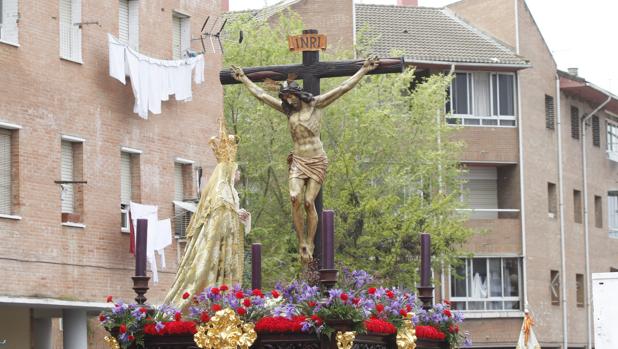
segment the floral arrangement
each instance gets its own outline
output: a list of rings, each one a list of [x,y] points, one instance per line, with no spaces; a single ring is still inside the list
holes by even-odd
[[[416,336],[423,339],[446,340],[452,348],[457,348],[461,343],[468,344],[466,338],[459,332],[459,325],[463,320],[461,313],[450,309],[450,303],[438,304],[426,311],[417,304],[415,295],[403,289],[374,286],[374,279],[367,272],[344,270],[336,288],[330,289],[325,297],[318,287],[295,281],[287,285],[278,284],[268,292],[257,289],[245,290],[238,286],[221,285],[207,288],[199,294],[193,295],[186,293],[182,297],[193,301],[184,314],[167,305],[151,308],[139,305],[113,301],[112,297],[108,297],[108,302],[114,303],[112,308],[101,313],[99,319],[102,325],[117,338],[122,348],[127,348],[132,345],[143,346],[144,335],[187,335],[196,333],[198,326],[208,323],[217,312],[226,309],[232,309],[245,322],[253,322],[257,333],[308,333],[330,335],[337,331],[337,323],[344,322],[359,333],[395,334],[410,313],[416,329]]]

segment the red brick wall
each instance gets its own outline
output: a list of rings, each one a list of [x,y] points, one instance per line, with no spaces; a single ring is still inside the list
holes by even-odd
[[[59,59],[58,1],[20,0],[19,47],[0,43],[0,120],[23,126],[14,135],[16,158],[13,169],[15,175],[14,210],[21,220],[0,219],[0,280],[0,295],[64,298],[62,299],[100,301],[109,293],[129,301],[134,297],[130,277],[133,273],[134,259],[128,252],[129,236],[120,232],[120,152],[122,146],[140,149],[139,168],[133,170],[142,188],[134,188],[135,197],[145,203],[159,205],[159,218],[171,217],[174,191],[174,158],[179,157],[193,160],[209,174],[216,163],[206,143],[210,136],[216,134],[216,120],[222,113],[222,88],[218,81],[218,72],[221,67],[221,55],[206,52],[205,84],[193,86],[193,100],[187,103],[171,100],[162,104],[162,114],[145,121],[132,112],[134,100],[129,82],[126,86],[108,76],[107,33],[118,34],[118,1],[82,0],[82,21],[98,21],[100,25],[84,25],[82,32],[83,64]],[[206,16],[220,14],[219,1],[140,0],[140,51],[155,58],[172,59],[172,10],[179,10],[191,15],[191,35],[196,37]],[[60,220],[60,187],[54,183],[60,175],[60,138],[64,133],[86,139],[82,146],[83,178],[88,184],[81,186],[84,229],[62,226]],[[161,283],[152,286],[147,295],[153,303],[161,300],[176,270],[176,242],[166,250],[168,268],[160,273]],[[193,42],[193,49],[200,49],[199,42]]]

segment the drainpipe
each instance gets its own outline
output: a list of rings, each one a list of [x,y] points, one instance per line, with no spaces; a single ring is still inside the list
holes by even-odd
[[[514,0],[514,4],[515,22],[515,32],[516,52],[518,54],[520,54],[520,46],[519,25],[519,0]]]
[[[564,219],[564,201],[563,168],[563,160],[561,122],[561,105],[560,82],[559,77],[556,73],[556,98],[557,102],[556,106],[557,116],[557,134],[556,132],[558,147],[558,172],[559,194],[559,218],[560,240],[560,258],[561,262],[560,273],[562,318],[563,336],[563,347],[564,349],[568,348],[568,312],[566,292],[567,293],[565,278],[566,272],[565,232]]]
[[[521,106],[521,92],[520,75],[518,71],[516,74],[517,84],[518,114],[519,114],[518,123],[519,166],[520,170],[519,172],[520,198],[520,219],[521,229],[522,251],[522,268],[523,290],[523,297],[524,309],[528,309],[527,266],[526,228],[525,211],[525,192],[524,169],[524,159],[523,136],[523,126]]]
[[[592,310],[590,301],[591,297],[590,291],[591,289],[590,261],[589,250],[589,217],[588,196],[587,173],[587,163],[586,140],[586,121],[598,112],[611,101],[611,95],[607,100],[586,116],[582,117],[581,121],[582,129],[582,160],[583,182],[584,210],[584,227],[585,249],[585,273],[586,291],[585,304],[587,316],[587,348],[592,348]]]

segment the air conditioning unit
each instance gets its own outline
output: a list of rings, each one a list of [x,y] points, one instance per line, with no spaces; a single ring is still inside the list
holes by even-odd
[[[614,151],[609,151],[607,152],[608,156],[608,159],[615,162],[618,162],[618,152]]]

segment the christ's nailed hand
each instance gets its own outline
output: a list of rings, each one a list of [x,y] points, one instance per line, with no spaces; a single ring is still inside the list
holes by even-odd
[[[369,71],[376,69],[379,66],[380,62],[379,58],[376,56],[374,56],[366,59],[363,65],[363,68],[367,69]]]
[[[232,77],[233,75],[234,79],[239,80],[245,75],[243,70],[239,67],[234,65],[231,65]]]
[[[244,209],[240,209],[239,212],[239,216],[241,220],[243,222],[247,220],[247,219],[250,215],[250,213]]]

